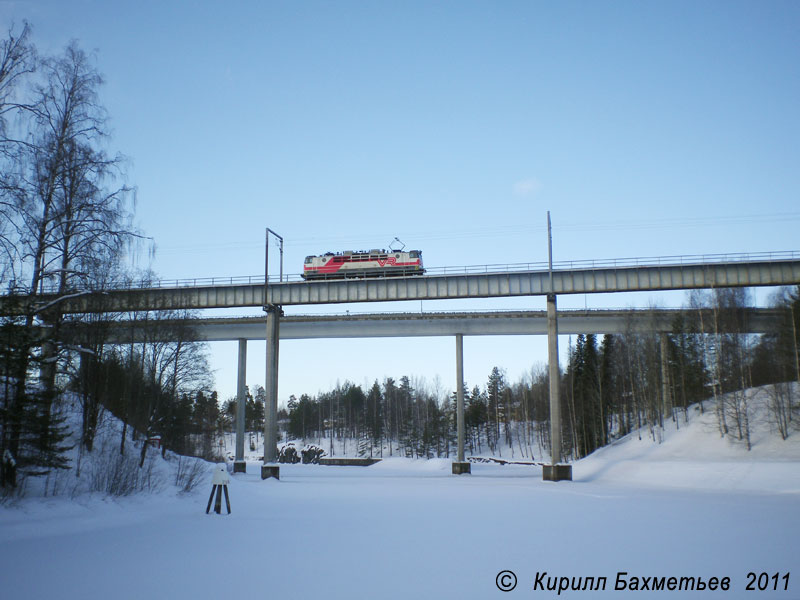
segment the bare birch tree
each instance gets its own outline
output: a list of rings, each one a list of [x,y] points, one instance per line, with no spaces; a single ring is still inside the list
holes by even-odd
[[[130,189],[119,184],[121,159],[107,155],[104,147],[107,136],[105,111],[99,102],[98,92],[103,80],[86,54],[73,41],[60,56],[38,60],[39,74],[29,102],[24,105],[27,129],[17,142],[7,162],[3,186],[4,210],[13,211],[15,291],[29,298],[23,325],[30,332],[34,324],[43,324],[48,334],[43,341],[24,340],[17,349],[21,357],[14,374],[15,386],[10,403],[11,413],[22,414],[30,406],[46,432],[51,408],[56,396],[56,375],[65,355],[59,335],[62,320],[58,300],[76,292],[89,289],[108,278],[108,274],[118,259],[121,246],[132,234],[128,225]],[[12,422],[6,445],[14,455],[19,452],[21,424]],[[40,384],[34,398],[26,391],[30,371],[38,372]],[[41,301],[42,293],[55,293],[56,300]],[[20,46],[6,43],[5,52]]]

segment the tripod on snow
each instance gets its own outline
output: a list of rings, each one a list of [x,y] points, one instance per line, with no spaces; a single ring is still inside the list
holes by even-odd
[[[207,507],[206,514],[210,511],[212,502],[216,492],[216,500],[214,510],[217,514],[221,514],[221,500],[223,489],[224,491],[228,515],[231,513],[231,509],[228,490],[228,485],[230,478],[227,472],[225,465],[219,465],[214,473],[212,480],[212,488]]]

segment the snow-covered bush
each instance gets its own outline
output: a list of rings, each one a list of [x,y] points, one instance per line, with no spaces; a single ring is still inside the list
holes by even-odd
[[[280,448],[278,456],[278,462],[288,464],[295,464],[300,462],[300,457],[294,444],[290,442]]]
[[[318,464],[320,458],[326,455],[326,452],[321,448],[315,445],[308,444],[301,450],[302,460],[302,464]]]

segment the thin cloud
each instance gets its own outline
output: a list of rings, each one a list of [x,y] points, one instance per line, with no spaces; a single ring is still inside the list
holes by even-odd
[[[540,181],[534,178],[529,178],[516,182],[513,186],[513,192],[515,196],[531,196],[537,194],[542,187]]]

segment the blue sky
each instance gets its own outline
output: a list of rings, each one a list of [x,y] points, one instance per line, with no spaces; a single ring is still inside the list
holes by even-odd
[[[129,183],[138,187],[137,224],[158,246],[152,266],[164,278],[263,274],[264,227],[270,227],[286,238],[285,272],[299,273],[304,255],[333,250],[385,247],[395,236],[422,252],[427,267],[546,261],[546,210],[552,211],[555,260],[798,249],[796,232],[800,217],[800,4],[793,2],[174,2],[26,1],[0,2],[0,23],[30,21],[41,52],[57,52],[73,37],[91,51],[106,81],[100,95],[111,116],[112,147],[129,157]],[[361,383],[389,375],[440,375],[442,388],[454,387],[453,340],[414,340],[287,342],[281,346],[281,402],[291,394],[314,393],[346,378]],[[506,366],[511,381],[546,357],[544,339],[468,339],[464,342],[467,383],[483,385],[493,365]],[[682,295],[561,298],[560,306],[676,305]],[[236,344],[214,344],[212,357],[222,398],[235,391]],[[459,304],[394,305],[391,310],[445,310],[474,307],[544,308],[543,298]],[[250,342],[248,383],[263,382],[263,347]],[[378,306],[351,306],[318,310],[379,310]]]

